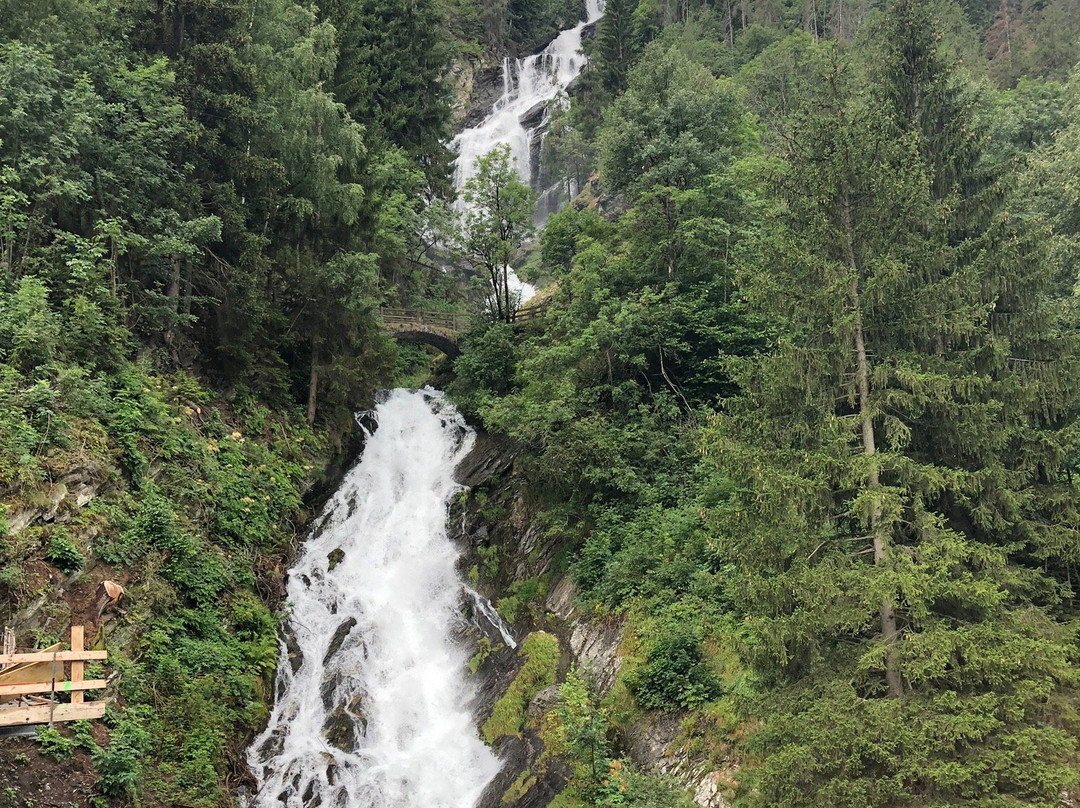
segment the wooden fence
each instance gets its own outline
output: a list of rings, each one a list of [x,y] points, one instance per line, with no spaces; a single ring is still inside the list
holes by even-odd
[[[0,713],[0,726],[14,726],[102,718],[108,703],[104,700],[85,701],[85,691],[105,689],[106,681],[102,679],[88,680],[84,678],[86,662],[107,660],[107,651],[84,650],[84,626],[71,626],[71,650],[63,651],[59,644],[48,649],[25,653],[0,653]],[[69,701],[59,701],[61,695],[69,696]],[[70,666],[70,677],[65,672],[65,666]]]

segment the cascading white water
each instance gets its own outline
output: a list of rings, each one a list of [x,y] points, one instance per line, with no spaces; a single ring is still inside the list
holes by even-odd
[[[503,94],[495,103],[490,114],[479,124],[460,133],[454,143],[458,156],[455,168],[455,185],[459,192],[475,173],[477,159],[501,144],[509,144],[519,178],[529,184],[533,173],[531,150],[532,133],[521,121],[542,104],[550,103],[579,75],[587,60],[581,53],[582,33],[585,26],[597,21],[602,14],[603,0],[587,0],[587,18],[573,28],[562,31],[541,53],[517,60],[503,59]]]
[[[468,180],[475,175],[477,160],[500,144],[508,144],[519,177],[525,184],[531,184],[534,171],[532,163],[532,142],[535,132],[523,123],[538,108],[551,103],[579,75],[587,60],[581,53],[582,33],[586,26],[597,21],[602,14],[604,0],[586,0],[586,19],[573,28],[562,31],[541,53],[521,59],[503,59],[503,94],[495,103],[489,115],[478,125],[461,131],[453,145],[458,155],[455,167],[455,186],[460,194]],[[535,294],[535,288],[518,280],[515,275],[513,283],[523,302]]]
[[[458,413],[437,392],[396,390],[375,410],[379,426],[367,442],[361,462],[346,476],[289,576],[289,640],[282,645],[275,705],[267,728],[249,749],[249,761],[261,784],[253,803],[260,808],[471,808],[501,765],[478,737],[468,705],[472,693],[465,677],[465,651],[451,640],[459,616],[463,585],[455,570],[456,552],[446,533],[448,499],[458,490],[452,472],[475,438]]]

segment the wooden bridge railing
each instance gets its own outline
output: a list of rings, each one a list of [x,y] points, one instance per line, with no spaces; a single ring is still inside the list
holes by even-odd
[[[550,299],[538,304],[521,308],[515,313],[514,320],[515,323],[523,323],[533,321],[544,316],[550,307]]]
[[[435,328],[457,333],[467,330],[470,316],[466,314],[390,308],[383,308],[379,310],[383,323],[390,327],[414,327],[420,330]],[[531,322],[545,315],[550,307],[550,300],[535,305],[527,306],[518,310],[515,314],[514,323]]]

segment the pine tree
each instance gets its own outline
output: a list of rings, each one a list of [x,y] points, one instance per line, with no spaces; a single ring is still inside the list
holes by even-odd
[[[969,102],[936,49],[933,22],[917,2],[891,3],[874,79],[880,88],[865,98],[839,55],[787,140],[791,147],[777,173],[778,221],[760,246],[762,259],[746,294],[784,326],[772,355],[741,368],[742,397],[713,425],[711,450],[736,493],[718,497],[726,555],[742,569],[748,655],[765,687],[761,704],[771,719],[762,740],[772,752],[760,769],[754,804],[773,806],[1052,805],[1074,776],[1076,727],[1054,722],[1064,686],[1076,681],[1074,631],[1061,607],[1078,551],[1076,497],[1065,463],[1077,406],[1074,339],[1056,331],[1048,292],[1054,280],[1028,227],[999,206],[978,170],[978,143]]]
[[[360,3],[349,0],[328,0],[320,6],[336,30],[340,54],[334,76],[334,94],[346,107],[353,118],[390,143],[404,149],[409,156],[425,167],[432,187],[442,192],[447,192],[450,154],[445,144],[449,139],[450,111],[449,92],[444,78],[449,67],[449,55],[440,5],[432,0],[379,0]]]
[[[604,15],[598,23],[593,68],[603,93],[610,98],[617,96],[625,89],[629,69],[639,50],[635,29],[634,14],[637,3],[633,0],[608,0],[604,7]]]

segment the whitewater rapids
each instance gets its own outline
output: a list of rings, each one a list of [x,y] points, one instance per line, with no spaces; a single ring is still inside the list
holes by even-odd
[[[360,463],[346,476],[289,576],[287,638],[282,644],[275,705],[267,728],[249,749],[249,761],[261,784],[252,804],[264,808],[471,808],[501,765],[478,735],[468,706],[473,693],[467,681],[465,651],[451,640],[461,619],[462,582],[454,569],[458,553],[446,535],[448,501],[460,489],[453,479],[454,468],[473,445],[474,435],[460,416],[437,392],[394,390],[376,410],[378,427],[368,440]]]

